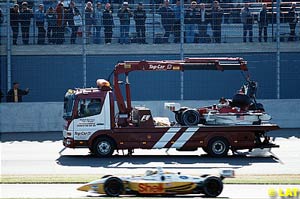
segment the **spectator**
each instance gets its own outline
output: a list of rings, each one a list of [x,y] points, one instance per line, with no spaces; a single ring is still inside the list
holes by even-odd
[[[130,23],[130,19],[133,15],[129,7],[128,6],[128,2],[124,1],[122,6],[119,10],[118,12],[118,16],[120,21],[120,43],[123,44],[129,44],[129,33]]]
[[[71,1],[67,10],[66,11],[66,20],[68,24],[68,25],[71,29],[72,32],[71,33],[70,43],[73,44],[77,43],[75,42],[77,37],[77,32],[81,22],[81,26],[82,25],[82,21],[79,10],[76,6],[74,1]],[[75,25],[75,21],[76,19],[76,23]],[[77,17],[78,16],[80,17]]]
[[[31,18],[33,18],[33,14],[32,10],[28,8],[28,4],[27,2],[23,2],[22,4],[22,8],[20,12],[19,19],[20,19],[21,27],[22,36],[23,44],[28,45],[29,43],[29,38],[30,28]]]
[[[262,8],[260,12],[259,13],[258,18],[259,34],[259,42],[262,42],[262,30],[264,34],[264,41],[267,42],[267,33],[268,19],[267,8],[267,4],[263,3],[262,6]]]
[[[296,11],[296,3],[292,3],[292,5],[288,13],[288,19],[290,30],[290,35],[288,40],[291,41],[295,41],[295,34],[296,24],[297,24],[299,19],[299,15]]]
[[[141,1],[138,5],[137,9],[134,12],[134,18],[136,27],[137,37],[138,43],[141,43],[146,44],[145,32],[146,30],[145,24],[147,16],[146,17],[146,12],[143,7],[143,3]]]
[[[209,21],[209,15],[207,11],[206,12],[205,4],[203,3],[201,3],[200,6],[198,18],[198,24],[199,38],[199,42],[204,43],[208,43],[210,39],[208,34],[207,33],[207,28]]]
[[[47,29],[47,33],[48,43],[53,44],[57,43],[56,42],[57,22],[57,17],[55,11],[53,7],[50,7],[47,12],[46,14],[46,18],[48,26]]]
[[[241,11],[241,21],[243,25],[243,42],[246,42],[247,38],[247,33],[249,36],[249,42],[253,42],[253,15],[250,10],[249,7],[250,4],[249,3],[245,3],[244,6]]]
[[[213,38],[215,43],[221,43],[221,27],[223,12],[222,8],[219,6],[219,2],[218,1],[214,1],[211,13],[211,26],[213,34]]]
[[[65,11],[62,2],[59,2],[56,7],[55,11],[56,11],[57,20],[56,25],[56,34],[55,32],[56,39],[55,43],[58,44],[63,44],[65,39],[64,37],[65,27]]]
[[[105,44],[111,44],[112,40],[113,30],[112,30],[114,25],[113,14],[110,3],[106,3],[104,12],[103,13],[103,22],[104,30],[105,40]]]
[[[180,20],[181,16],[181,9],[180,0],[177,0],[176,3],[176,4],[173,9],[174,11],[174,43],[178,43],[180,42],[181,22]]]
[[[86,3],[85,10],[85,21],[86,31],[86,35],[87,43],[90,43],[90,38],[93,25],[94,21],[93,14],[94,10],[93,9],[92,3],[93,2],[89,1]]]
[[[43,0],[44,7],[46,11],[48,11],[50,7],[55,8],[57,5],[57,0]]]
[[[196,1],[192,1],[191,4],[190,8],[188,8],[185,12],[185,16],[184,20],[185,24],[186,42],[187,43],[194,43],[195,39],[196,23],[197,10],[196,9],[197,4]]]
[[[103,24],[103,15],[102,6],[101,2],[97,2],[97,5],[94,13],[95,27],[95,36],[94,43],[96,44],[100,44],[101,36],[101,28]]]
[[[1,44],[1,27],[3,23],[4,19],[3,12],[2,14],[2,10],[0,7],[0,46]],[[1,100],[1,99],[0,98],[0,100]]]
[[[3,95],[1,88],[0,90],[0,104],[2,101],[3,96],[4,98],[4,93]]]
[[[13,88],[8,91],[7,96],[7,102],[22,102],[22,98],[23,96],[28,94],[29,93],[29,89],[27,87],[25,90],[19,89],[19,84],[18,82],[14,82],[13,84]]]
[[[161,22],[165,32],[164,35],[164,43],[169,43],[169,37],[173,29],[174,21],[174,13],[173,9],[169,6],[169,0],[164,0],[164,4],[158,10],[158,12],[161,16]]]
[[[38,29],[38,39],[37,44],[45,44],[45,39],[46,31],[44,27],[45,19],[45,15],[44,8],[43,4],[40,4],[38,10],[36,11],[34,16],[35,16],[36,25]]]
[[[19,32],[19,6],[20,5],[16,4],[11,8],[10,9],[10,24],[12,29],[13,35],[13,45],[17,45],[17,40]]]

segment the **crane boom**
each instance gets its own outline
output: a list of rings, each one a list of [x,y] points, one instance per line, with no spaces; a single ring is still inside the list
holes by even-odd
[[[222,71],[227,70],[238,70],[247,71],[247,62],[242,58],[219,57],[221,58],[186,58],[183,60],[174,60],[152,61],[126,61],[118,63],[115,67],[114,72],[114,90],[116,98],[119,111],[119,119],[118,123],[123,126],[126,126],[130,113],[132,109],[131,102],[131,97],[130,86],[128,76],[129,73],[135,71],[174,71],[197,70],[218,70]],[[119,74],[125,74],[126,80],[125,79],[126,101],[126,105],[120,88]]]

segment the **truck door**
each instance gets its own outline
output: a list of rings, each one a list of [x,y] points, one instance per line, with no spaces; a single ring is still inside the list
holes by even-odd
[[[99,130],[111,129],[110,120],[110,112],[109,95],[105,95],[107,96],[104,99],[100,98],[82,98],[78,100],[77,107],[77,117],[74,121],[74,140],[88,140],[91,135],[95,132]]]

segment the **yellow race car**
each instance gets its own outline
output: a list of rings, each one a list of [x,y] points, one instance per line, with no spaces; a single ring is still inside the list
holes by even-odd
[[[88,191],[95,192],[101,194],[105,194],[111,197],[116,197],[120,195],[127,195],[131,194],[138,195],[165,195],[188,194],[202,194],[206,197],[216,197],[222,192],[223,188],[223,184],[222,180],[226,177],[233,177],[235,173],[231,170],[222,170],[218,176],[208,175],[197,176],[183,175],[180,173],[176,173],[164,172],[161,167],[156,170],[152,171],[150,170],[146,171],[145,175],[139,176],[120,176],[120,177],[109,175],[102,177],[102,178],[83,185],[77,189],[83,191],[90,192]]]

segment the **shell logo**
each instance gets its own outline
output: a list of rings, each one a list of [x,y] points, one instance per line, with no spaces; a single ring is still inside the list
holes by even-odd
[[[163,184],[156,184],[150,183],[152,184],[144,183],[140,183],[138,186],[138,192],[141,193],[150,194],[154,194],[163,193],[164,191]]]

